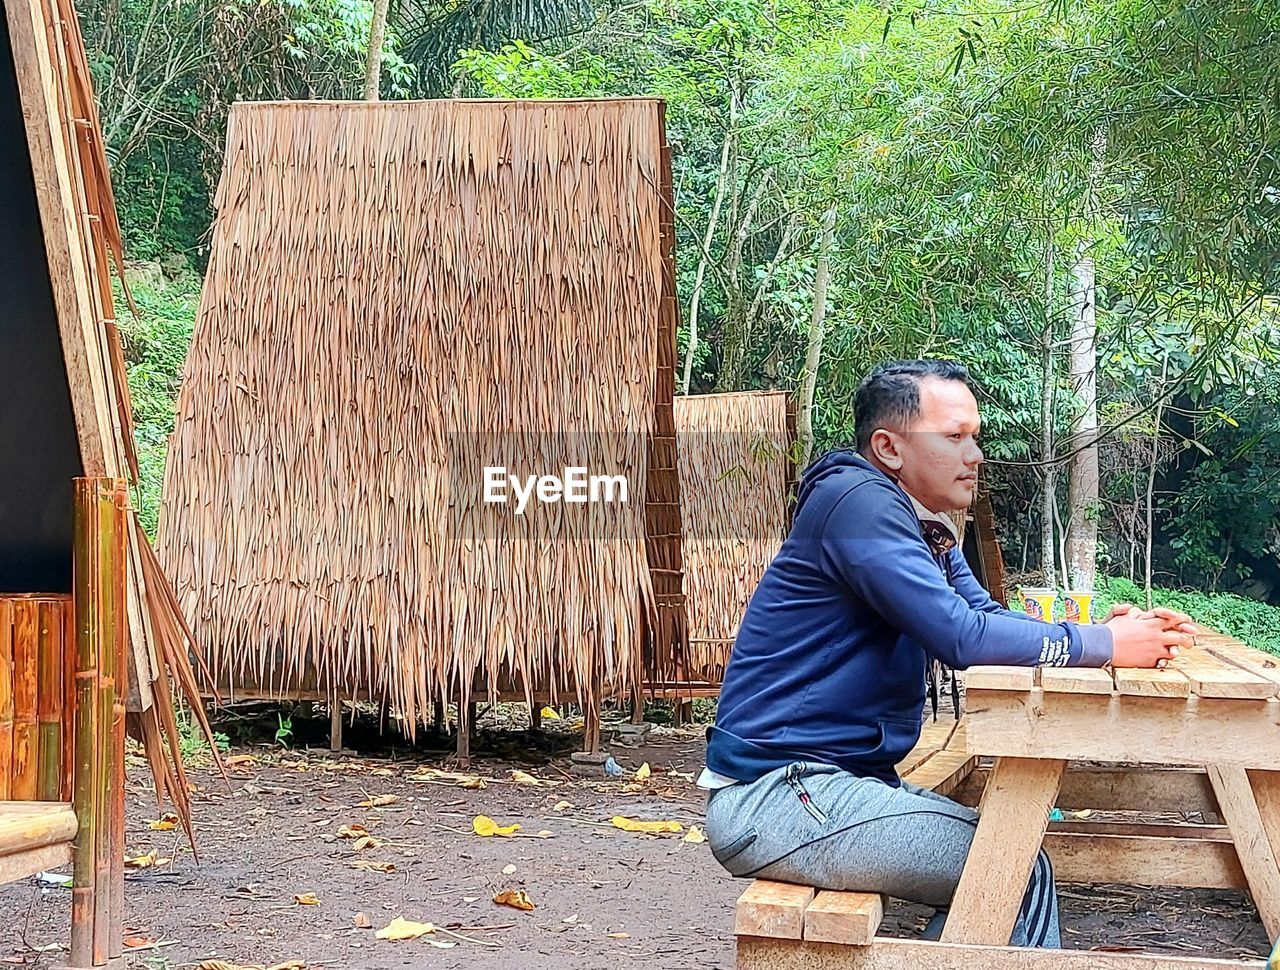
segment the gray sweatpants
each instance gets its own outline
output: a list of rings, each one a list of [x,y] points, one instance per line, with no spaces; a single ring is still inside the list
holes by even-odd
[[[978,813],[951,800],[906,783],[897,789],[875,779],[857,777],[833,766],[798,761],[748,784],[738,784],[711,792],[705,829],[715,859],[734,876],[771,879],[835,890],[880,893],[937,909],[925,938],[937,939],[970,849]],[[1057,896],[1051,864],[1042,850],[1037,859],[1010,945],[1060,948]]]

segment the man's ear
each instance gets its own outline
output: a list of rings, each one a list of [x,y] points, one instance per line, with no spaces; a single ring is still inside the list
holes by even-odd
[[[871,453],[882,466],[896,473],[902,469],[903,459],[897,447],[898,443],[892,433],[883,429],[876,429],[871,436],[869,447]]]

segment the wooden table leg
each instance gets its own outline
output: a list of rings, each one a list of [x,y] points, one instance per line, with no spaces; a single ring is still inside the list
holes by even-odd
[[[942,941],[1003,946],[1009,944],[1067,762],[1059,760],[998,758],[979,805],[980,821],[942,933]]]
[[[1273,942],[1280,938],[1280,865],[1277,861],[1277,845],[1274,839],[1280,824],[1276,811],[1280,806],[1280,772],[1253,772],[1252,777],[1241,767],[1211,767],[1207,770],[1256,906],[1269,938]],[[1267,813],[1265,821],[1262,811],[1264,805]]]

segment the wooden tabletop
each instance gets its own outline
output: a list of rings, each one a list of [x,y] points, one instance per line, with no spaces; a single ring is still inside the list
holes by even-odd
[[[1193,696],[1222,699],[1266,699],[1280,696],[1280,658],[1253,648],[1235,638],[1199,626],[1193,649],[1184,651],[1163,670],[1122,668],[1110,673],[1101,669],[1072,667],[1015,667],[981,666],[971,668],[962,675],[967,690],[1030,691],[1037,687],[1047,693],[1112,694],[1183,699]]]

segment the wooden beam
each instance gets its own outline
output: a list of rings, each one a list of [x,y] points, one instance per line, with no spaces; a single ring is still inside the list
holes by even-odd
[[[974,667],[964,671],[961,678],[967,691],[981,690],[1018,692],[1031,690],[1035,685],[1035,668],[1011,666],[991,666]]]
[[[815,898],[815,888],[764,880],[755,880],[739,898],[735,910],[734,932],[738,935],[777,938],[799,941],[803,935],[805,923],[805,910]]]
[[[943,931],[943,941],[1001,945],[1009,942],[1040,849],[1065,767],[1066,761],[1004,758],[997,761],[982,799],[978,826]]]
[[[926,942],[877,937],[871,946],[854,947],[831,944],[745,938],[737,940],[737,970],[959,970],[1141,970],[1266,970],[1265,961],[1220,960],[1207,957],[1176,957],[1157,954],[1115,953],[1099,951],[1019,948]]]
[[[62,803],[53,803],[59,805],[59,810],[54,812],[8,812],[0,815],[0,856],[74,840],[78,828],[76,816],[69,806]]]
[[[1172,669],[1121,668],[1115,671],[1115,683],[1117,691],[1122,694],[1136,696],[1161,696],[1186,698],[1190,696],[1192,685],[1190,680],[1180,670]]]
[[[0,885],[24,879],[43,871],[60,868],[70,863],[72,856],[72,846],[67,841],[11,854],[0,856]]]
[[[856,946],[866,946],[872,942],[883,918],[884,898],[878,894],[822,891],[817,894],[804,913],[803,937],[806,941],[834,943]]]
[[[1210,766],[1207,770],[1229,829],[1253,899],[1270,940],[1280,940],[1280,867],[1257,804],[1249,778],[1243,768]]]
[[[1245,875],[1232,842],[1193,837],[1184,838],[1051,832],[1045,838],[1045,847],[1054,865],[1056,882],[1090,884],[1110,883],[1127,885],[1240,889],[1247,887]]]
[[[970,750],[993,756],[1081,760],[1158,765],[1214,764],[1272,770],[1280,761],[1280,702],[1272,700],[1232,700],[1192,697],[1188,699],[1044,693],[1038,689],[1027,694],[996,690],[971,691],[966,718]]]
[[[1111,674],[1096,668],[1070,668],[1046,667],[1039,670],[1040,684],[1045,692],[1098,694],[1109,695],[1115,687]]]
[[[1130,768],[1087,766],[1072,764],[1064,775],[1056,806],[1065,811],[1093,810],[1098,811],[1127,811],[1138,810],[1169,814],[1200,814],[1208,824],[1220,819],[1219,808],[1207,775],[1202,768]],[[978,805],[990,768],[976,768],[958,787],[951,796],[965,805]]]

